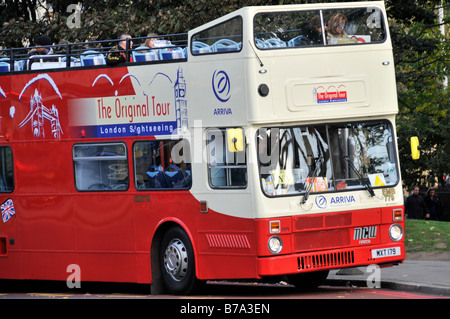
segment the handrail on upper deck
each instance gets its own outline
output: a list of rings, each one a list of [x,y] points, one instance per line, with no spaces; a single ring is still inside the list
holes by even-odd
[[[121,52],[112,50],[122,39],[115,39],[111,40],[103,40],[84,42],[49,45],[44,47],[53,50],[53,54],[28,56],[29,49],[43,48],[41,46],[4,49],[0,50],[0,73],[26,71],[36,69],[69,68],[73,67],[96,66],[106,64],[105,58],[108,53]],[[159,50],[177,47],[183,50],[187,47],[187,32],[180,34],[173,34],[149,37],[137,37],[126,40],[126,63],[137,62],[132,59],[134,50],[142,46],[146,39],[154,38],[170,40],[167,46],[155,48],[152,50]],[[93,63],[89,64],[85,63],[85,57],[89,55],[90,51],[94,51],[99,58],[100,63]],[[185,54],[181,55],[178,54],[175,60],[186,59]],[[31,66],[36,62],[40,62],[40,67],[35,67]],[[129,41],[133,41],[133,45],[131,46]]]

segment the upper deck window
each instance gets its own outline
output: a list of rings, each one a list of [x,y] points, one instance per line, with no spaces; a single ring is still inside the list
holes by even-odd
[[[242,17],[238,16],[236,17],[207,29],[193,35],[191,43],[191,51],[193,55],[197,55],[213,53],[218,53],[237,52],[241,50],[242,46],[242,35],[243,29]]]
[[[367,7],[365,8],[360,8],[325,10],[293,11],[261,13],[256,15],[254,19],[254,37],[255,45],[260,49],[265,49],[318,46],[348,44],[359,44],[383,42],[386,37],[385,25],[380,8],[376,7]]]

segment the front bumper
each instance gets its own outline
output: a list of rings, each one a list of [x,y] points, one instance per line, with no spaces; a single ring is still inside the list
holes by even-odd
[[[374,264],[389,266],[404,262],[405,256],[404,242],[397,242],[390,244],[383,244],[350,248],[342,249],[326,250],[307,253],[295,253],[287,255],[279,255],[258,258],[258,276],[268,276],[292,274],[308,272],[343,268],[363,266]]]

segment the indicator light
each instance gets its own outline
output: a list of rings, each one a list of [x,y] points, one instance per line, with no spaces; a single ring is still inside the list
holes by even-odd
[[[393,212],[393,221],[402,221],[403,219],[403,210],[401,209],[394,209]]]
[[[201,213],[207,213],[208,211],[208,206],[206,201],[200,201],[200,209]]]
[[[270,233],[280,233],[280,221],[278,220],[274,221],[270,221]]]

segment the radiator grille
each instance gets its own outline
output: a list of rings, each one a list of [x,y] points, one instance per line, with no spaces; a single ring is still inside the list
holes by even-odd
[[[343,227],[352,225],[352,220],[353,216],[351,211],[347,213],[324,214],[304,216],[300,216],[294,217],[294,230],[299,231],[311,229],[319,229],[328,228]]]
[[[350,229],[335,229],[333,230],[312,231],[297,233],[294,234],[294,247],[295,251],[299,251],[319,249],[327,249],[335,247],[349,246],[351,243]]]
[[[305,270],[323,268],[335,267],[348,266],[354,264],[354,251],[341,251],[339,252],[327,253],[313,254],[302,256],[297,258],[299,270]]]
[[[307,229],[318,229],[323,228],[323,216],[321,215],[316,215],[318,216],[311,215],[313,216],[303,216],[294,218],[294,222],[295,230],[299,231]]]
[[[339,214],[326,215],[325,218],[325,228],[338,227],[348,226],[351,225],[352,221],[352,213],[341,213]]]

